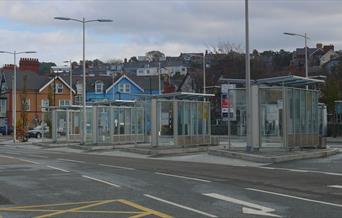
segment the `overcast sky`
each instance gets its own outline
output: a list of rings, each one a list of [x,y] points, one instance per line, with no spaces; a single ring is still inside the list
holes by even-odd
[[[87,23],[86,28],[86,59],[93,59],[97,58],[104,61],[115,58],[129,58],[133,56],[140,56],[151,50],[160,50],[168,56],[178,56],[180,52],[202,52],[210,46],[222,42],[227,42],[244,47],[244,0],[118,0],[66,1],[52,0],[30,1],[0,0],[0,50],[17,51],[34,50],[39,53],[24,57],[37,57],[41,61],[51,61],[60,65],[65,60],[74,60],[79,61],[82,57],[82,25],[78,22],[54,20],[54,16],[62,16],[80,19],[96,19],[100,18],[113,19],[113,23]],[[297,47],[303,47],[304,41],[300,38],[283,35],[283,32],[307,33],[310,37],[309,46],[315,46],[316,42],[321,42],[325,44],[334,44],[336,50],[342,49],[342,0],[250,0],[250,49],[265,50],[277,50],[281,48],[292,50]],[[13,63],[13,57],[5,54],[0,54],[0,65],[7,63]]]

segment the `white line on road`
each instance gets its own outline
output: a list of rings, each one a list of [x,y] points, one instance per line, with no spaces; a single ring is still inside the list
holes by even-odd
[[[81,161],[69,159],[58,158],[58,160],[66,161],[70,162],[81,163],[86,163],[83,161]]]
[[[244,206],[246,207],[242,207],[242,212],[246,214],[260,215],[264,216],[279,217],[281,216],[274,214],[270,213],[275,211],[275,209],[270,208],[260,205],[253,203],[226,196],[215,193],[206,193],[202,195],[211,197],[217,199],[240,205]]]
[[[268,191],[258,189],[250,188],[244,188],[247,190],[259,192],[269,194],[285,197],[290,198],[306,201],[311,202],[327,205],[332,206],[338,207],[342,207],[342,205],[340,204],[339,204],[328,202],[316,200],[305,198],[300,197],[296,196],[288,195],[280,193],[279,193]]]
[[[112,186],[119,188],[120,188],[120,186],[116,184],[103,180],[88,176],[84,175],[81,176],[85,178],[86,178],[99,182]]]
[[[299,169],[283,168],[266,167],[261,167],[263,166],[259,167],[257,167],[263,169],[276,170],[280,170],[296,172],[307,173],[316,173],[329,175],[342,176],[342,173],[338,173],[322,171],[310,170]]]
[[[125,167],[114,165],[100,164],[97,165],[108,167],[121,169],[130,170],[136,170],[133,168]]]
[[[180,178],[184,179],[197,181],[210,183],[212,181],[196,178],[190,177],[177,175],[164,173],[159,172],[155,172],[155,174],[167,176]]]
[[[169,201],[147,194],[144,194],[144,196],[161,202],[175,206],[180,208],[194,212],[200,214],[210,217],[216,218],[218,216],[211,214],[198,210],[185,206]]]
[[[40,163],[33,161],[19,158],[15,158],[15,159],[26,162],[34,164],[40,164]]]
[[[27,155],[31,157],[44,158],[50,158],[48,156],[40,155]]]
[[[59,170],[60,171],[69,173],[71,171],[65,170],[60,168],[47,165],[47,167],[52,169]]]
[[[0,155],[0,157],[8,158],[13,159],[15,159],[15,157],[4,155]]]
[[[15,157],[4,155],[0,155],[2,157],[13,159],[16,159],[21,161],[30,163],[35,164],[40,164],[40,163],[33,161],[28,160]]]
[[[265,167],[261,166],[257,168],[266,169],[273,170],[277,168],[269,167]]]
[[[328,185],[328,187],[335,188],[337,188],[342,189],[342,185]]]

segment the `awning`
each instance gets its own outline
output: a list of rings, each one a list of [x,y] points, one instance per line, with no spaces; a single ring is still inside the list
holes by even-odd
[[[151,95],[149,94],[137,94],[137,96],[140,96],[144,98],[149,98],[166,99],[177,99],[194,100],[198,100],[216,96],[213,94],[196,93],[184,92],[173,92],[175,93],[158,94]]]
[[[256,84],[261,84],[273,86],[283,86],[294,87],[298,87],[315,84],[324,83],[324,80],[315,79],[292,75],[290,75],[286,76],[273,77],[261,79],[256,80]]]

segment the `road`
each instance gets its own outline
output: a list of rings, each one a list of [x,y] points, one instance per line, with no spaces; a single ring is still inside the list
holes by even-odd
[[[52,151],[47,149],[35,149],[23,146],[8,146],[0,145],[0,216],[5,217],[136,217],[288,217],[312,218],[317,217],[338,218],[342,217],[342,154],[325,159],[300,161],[257,167],[232,166],[213,164],[162,160],[107,156],[102,155],[69,153]]]

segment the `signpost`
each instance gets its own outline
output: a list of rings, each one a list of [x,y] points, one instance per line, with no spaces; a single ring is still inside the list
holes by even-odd
[[[235,84],[222,84],[221,87],[221,109],[222,119],[228,121],[228,148],[230,151],[231,147],[231,128],[230,121],[236,121],[236,94],[235,90],[236,86]]]

